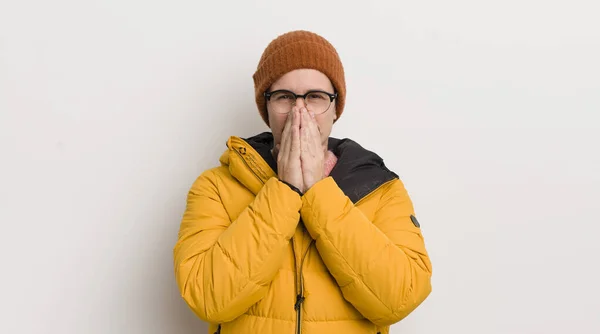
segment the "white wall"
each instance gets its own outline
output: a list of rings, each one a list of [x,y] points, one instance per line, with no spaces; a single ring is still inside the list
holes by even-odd
[[[205,333],[205,328],[179,298],[172,271],[172,252],[188,188],[201,170],[215,165],[229,135],[247,136],[265,130],[255,110],[251,75],[265,45],[280,33],[301,28],[324,34],[339,50],[347,70],[348,90],[347,108],[332,135],[352,138],[381,154],[389,166],[400,174],[414,200],[434,266],[433,294],[417,311],[392,329],[392,333],[600,333],[599,243],[600,207],[600,42],[599,5],[593,1],[362,1],[351,4],[340,1],[263,2],[223,1],[4,1],[0,4],[0,306],[0,333]]]

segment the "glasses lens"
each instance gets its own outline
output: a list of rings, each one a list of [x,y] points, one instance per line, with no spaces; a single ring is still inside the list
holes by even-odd
[[[278,113],[288,113],[292,108],[295,102],[295,97],[292,93],[288,92],[274,92],[270,98],[270,102],[274,111]]]
[[[308,109],[312,111],[316,114],[320,114],[326,112],[329,107],[331,103],[330,97],[326,94],[322,92],[309,92],[305,99]]]

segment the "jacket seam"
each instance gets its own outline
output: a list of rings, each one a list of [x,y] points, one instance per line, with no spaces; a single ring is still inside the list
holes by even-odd
[[[243,316],[256,317],[266,319],[271,319],[283,321],[290,322],[294,322],[297,320],[293,319],[284,319],[276,317],[265,316],[253,314],[249,314],[245,313],[247,314],[243,314]]]
[[[243,291],[248,285],[252,283],[256,285],[258,285],[257,284],[248,279],[247,279],[246,283],[240,287],[239,291],[238,289],[238,294],[233,298],[229,300],[229,304],[230,303],[236,300],[239,296],[239,292]],[[224,310],[228,308],[228,306],[222,306],[224,307],[218,308],[212,313],[207,313],[207,318],[210,319],[214,318],[215,314],[218,315]]]
[[[332,322],[353,321],[351,322],[360,321],[369,321],[369,320],[365,318],[347,319],[343,319],[321,320],[309,320],[303,317],[303,321],[306,322]],[[291,322],[295,322],[297,320],[293,319],[291,320],[287,319],[284,319],[276,317],[267,316],[252,314],[243,314],[243,316],[256,317],[266,319],[273,319],[283,321]]]
[[[272,224],[267,223],[267,219],[265,219],[261,210],[255,210],[251,204],[248,209],[252,211],[252,213],[259,219],[255,219],[255,221],[259,221],[262,223],[263,227],[268,227],[269,232],[272,233],[278,237],[284,237],[284,235],[275,229],[274,224],[270,223]]]
[[[242,275],[244,279],[249,280],[249,277],[244,274],[244,273],[238,265],[233,260],[230,254],[227,252],[225,250],[219,242],[216,242],[217,245],[221,251],[225,256],[233,265]]]

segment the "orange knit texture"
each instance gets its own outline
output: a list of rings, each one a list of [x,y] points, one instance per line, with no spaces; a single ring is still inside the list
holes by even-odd
[[[337,120],[341,115],[345,106],[346,87],[344,70],[339,56],[333,45],[324,38],[312,32],[301,30],[289,32],[279,36],[268,45],[261,56],[257,69],[253,76],[256,102],[259,112],[265,123],[269,125],[265,98],[263,94],[273,83],[286,73],[296,69],[314,69],[320,71],[329,78],[338,94],[336,101]]]

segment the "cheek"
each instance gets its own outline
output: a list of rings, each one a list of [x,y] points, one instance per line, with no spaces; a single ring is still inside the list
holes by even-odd
[[[332,126],[336,117],[335,108],[333,110],[329,110],[327,113],[317,116],[316,119],[321,129],[325,128],[330,129]]]
[[[319,126],[320,131],[323,138],[328,137],[331,131],[333,119],[332,117],[326,116],[328,117],[323,117],[321,118],[317,117],[317,123]]]
[[[275,143],[279,143],[281,138],[281,134],[284,128],[286,120],[287,120],[287,115],[284,115],[276,114],[269,117],[269,121],[271,130],[273,134],[275,141]]]

